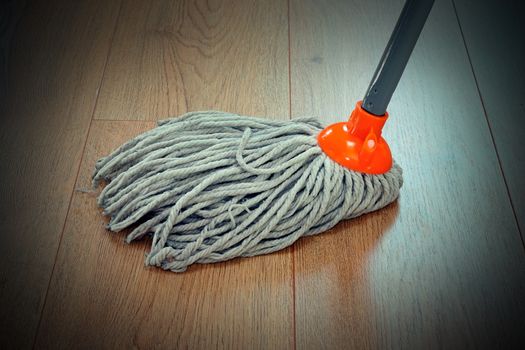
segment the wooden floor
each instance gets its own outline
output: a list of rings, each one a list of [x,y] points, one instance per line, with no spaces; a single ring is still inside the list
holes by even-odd
[[[391,117],[385,131],[397,162],[403,167],[405,183],[399,201],[382,210],[341,224],[326,233],[305,239],[279,253],[217,264],[194,266],[181,275],[142,266],[149,242],[125,245],[123,235],[106,232],[105,221],[95,202],[96,194],[76,190],[89,187],[94,161],[134,135],[154,127],[156,120],[193,110],[216,109],[273,118],[315,115],[327,123],[344,120],[363,94],[403,4],[402,0],[339,0],[105,1],[29,0],[14,33],[9,59],[8,96],[2,107],[0,135],[0,348],[266,348],[270,349],[369,348],[494,348],[520,343],[525,335],[525,251],[523,241],[525,222],[525,117],[525,43],[521,32],[525,14],[512,3],[437,0],[389,109]]]

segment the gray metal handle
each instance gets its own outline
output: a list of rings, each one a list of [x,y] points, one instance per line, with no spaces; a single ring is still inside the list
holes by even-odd
[[[381,116],[385,114],[387,107],[400,79],[427,18],[435,0],[407,0],[385,49],[363,100],[362,106],[365,110],[374,115]]]

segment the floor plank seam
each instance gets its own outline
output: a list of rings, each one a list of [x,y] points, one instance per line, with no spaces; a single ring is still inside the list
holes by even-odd
[[[292,95],[291,90],[292,92],[291,65],[291,22],[290,5],[290,1],[292,0],[287,0],[288,13],[287,17],[288,23],[288,84],[289,114],[289,119],[292,119]]]
[[[131,119],[120,119],[102,118],[93,118],[94,121],[101,122],[126,122],[124,123],[137,122],[143,123],[152,122],[156,122],[159,120],[149,120]]]
[[[454,11],[460,32],[461,37],[471,70],[472,75],[476,86],[477,93],[479,97],[484,115],[488,128],[492,144],[494,148],[498,162],[498,164],[506,190],[508,199],[510,203],[516,226],[518,230],[524,253],[525,251],[525,242],[523,233],[521,229],[513,201],[512,196],[510,192],[507,180],[495,140],[492,128],[485,105],[483,98],[475,72],[474,68],[468,48],[463,30],[460,22],[459,15],[454,0],[451,0]]]
[[[296,335],[297,335],[296,328],[296,309],[297,311],[296,304],[296,274],[295,276],[296,271],[295,266],[295,254],[296,250],[295,248],[295,244],[291,246],[292,260],[292,295],[292,333],[293,339],[292,346],[294,350],[298,349],[297,348],[297,344]]]
[[[296,254],[295,243],[291,248],[291,256],[292,278],[292,343],[292,347],[294,350],[297,349],[297,343],[296,320],[296,279],[295,275],[296,271],[295,266],[295,252]],[[288,48],[288,95],[289,117],[290,121],[292,118],[292,81],[291,74],[292,76],[291,65],[291,8],[290,1],[292,0],[287,0],[287,14]]]
[[[32,349],[35,349],[41,326],[42,320],[46,306],[51,285],[56,268],[56,265],[63,240],[63,236],[70,211],[73,199],[75,193],[75,189],[80,173],[81,166],[84,159],[84,156],[88,140],[90,135],[96,109],[99,97],[99,92],[103,81],[111,51],[112,46],[119,20],[122,7],[122,0],[121,0],[115,22],[106,57],[94,104],[86,134],[79,161],[77,165],[77,170],[73,185],[69,199],[68,205],[59,238],[52,269],[44,297],[44,301],[40,311],[40,315],[35,332],[33,340]]]

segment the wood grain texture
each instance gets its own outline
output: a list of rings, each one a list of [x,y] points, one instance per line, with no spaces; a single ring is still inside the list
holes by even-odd
[[[257,1],[232,0],[222,1],[136,1],[127,1],[121,16],[95,116],[100,119],[120,119],[155,120],[177,115],[192,110],[225,110],[245,114],[265,116],[288,116],[288,105],[279,103],[288,92],[288,62],[287,5],[285,0]]]
[[[525,63],[525,7],[524,2],[487,0],[482,1],[460,0],[455,0],[456,7],[462,30],[473,68],[497,149],[518,222],[520,226],[522,236],[525,242],[525,156],[523,144],[525,137]]]
[[[390,143],[395,157],[404,169],[405,184],[398,203],[379,212],[339,225],[328,233],[302,240],[295,248],[296,280],[296,328],[298,348],[480,348],[516,344],[524,338],[525,256],[469,63],[451,2],[437,1],[389,108],[390,116],[384,135]],[[328,123],[346,119],[356,100],[361,99],[402,7],[402,1],[307,1],[291,0],[291,92],[292,116],[316,115]]]
[[[252,259],[239,259],[220,264],[194,266],[181,275],[143,267],[144,252],[149,248],[150,241],[129,245],[123,244],[123,235],[113,235],[105,230],[103,216],[96,207],[94,194],[75,193],[65,227],[63,239],[37,339],[37,348],[70,348],[80,344],[84,347],[101,348],[186,348],[197,349],[220,348],[290,348],[293,343],[293,287],[291,250]],[[177,2],[159,1],[151,2],[127,1],[123,4],[107,69],[97,105],[96,116],[100,118],[157,119],[195,109],[211,108],[232,110],[250,115],[261,114],[288,116],[288,51],[286,2]],[[89,186],[89,180],[95,161],[137,133],[153,127],[153,122],[95,120],[92,125],[77,184],[80,189]]]
[[[76,4],[68,1],[32,1],[25,9],[12,40],[7,98],[2,105],[0,136],[0,260],[0,343],[3,348],[28,348],[32,345],[44,302],[85,141],[113,32],[120,2],[91,1]]]
[[[270,255],[247,259],[238,259],[219,264],[191,266],[186,273],[177,274],[143,266],[144,255],[150,244],[149,240],[129,245],[124,243],[122,234],[114,234],[105,230],[105,220],[96,205],[96,194],[76,192],[73,198],[37,341],[37,348],[147,348],[177,348],[199,349],[222,348],[289,348],[292,343],[292,269],[289,249]],[[96,160],[133,136],[154,126],[154,122],[95,121],[92,126],[76,188],[89,188],[91,173]]]

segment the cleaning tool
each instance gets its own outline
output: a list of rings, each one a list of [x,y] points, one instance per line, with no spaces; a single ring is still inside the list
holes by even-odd
[[[388,116],[386,109],[433,3],[429,0],[407,0],[362,103],[357,104],[348,122],[338,123],[325,128],[314,118],[300,118],[284,121],[269,120],[216,111],[192,112],[180,117],[159,122],[157,127],[136,137],[96,163],[93,181],[95,188],[102,180],[107,183],[98,198],[98,204],[110,219],[108,229],[116,232],[132,227],[126,238],[127,243],[147,236],[152,238],[152,246],[145,263],[181,273],[193,263],[208,263],[269,253],[285,248],[301,237],[312,235],[328,230],[339,222],[382,208],[395,200],[402,185],[402,169],[393,161],[388,145],[380,134]]]

